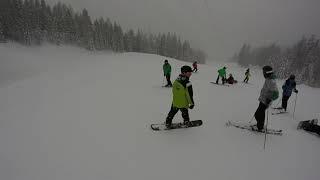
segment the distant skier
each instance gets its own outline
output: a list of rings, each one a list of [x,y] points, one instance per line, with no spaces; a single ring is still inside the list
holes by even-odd
[[[226,82],[229,84],[234,84],[238,82],[238,81],[234,79],[233,75],[230,73],[228,79],[226,79]]]
[[[317,126],[318,120],[319,119],[314,119],[310,120],[304,121],[299,122],[297,129],[303,129],[307,131],[317,133],[319,136],[320,134],[320,127],[318,124]]]
[[[244,78],[243,82],[248,83],[249,77],[251,76],[250,73],[250,69],[248,68],[245,73],[245,80]]]
[[[186,124],[187,126],[190,121],[189,115],[188,108],[193,109],[194,105],[193,94],[193,90],[192,85],[189,79],[192,74],[192,68],[189,66],[182,66],[181,69],[181,73],[175,81],[174,80],[172,91],[173,95],[173,99],[170,111],[166,119],[166,124],[167,128],[170,128],[172,124],[172,121],[175,115],[179,110],[181,111],[185,126]]]
[[[197,72],[198,70],[198,65],[196,60],[195,63],[194,61],[192,65],[193,67],[193,72]]]
[[[224,84],[226,80],[226,67],[224,67],[218,70],[218,76],[216,82],[216,84],[218,84],[220,76],[222,79],[222,84]]]
[[[263,69],[263,74],[265,78],[265,81],[260,93],[259,102],[260,102],[258,107],[254,115],[255,118],[257,122],[257,126],[256,127],[254,126],[253,128],[257,128],[256,130],[261,132],[262,131],[264,127],[265,115],[265,110],[270,106],[271,102],[277,99],[279,95],[278,89],[275,80],[275,75],[274,75],[272,67],[268,66],[264,66]]]
[[[292,74],[285,82],[282,87],[283,91],[282,96],[282,104],[281,109],[283,112],[287,111],[287,104],[290,97],[292,93],[292,91],[296,93],[298,93],[298,90],[296,88],[295,75]]]
[[[166,76],[167,84],[166,83],[165,87],[172,87],[172,84],[170,79],[171,73],[171,66],[168,62],[168,60],[165,60],[163,66],[163,71],[165,78]]]

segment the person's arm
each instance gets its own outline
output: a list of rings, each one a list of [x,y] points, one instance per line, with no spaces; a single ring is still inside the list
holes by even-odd
[[[275,82],[270,81],[268,82],[267,82],[266,86],[264,86],[265,89],[267,93],[266,94],[266,101],[268,107],[272,101],[276,100],[279,96],[279,92]]]
[[[191,82],[188,82],[186,85],[190,98],[193,104],[194,104],[193,95],[193,88]]]

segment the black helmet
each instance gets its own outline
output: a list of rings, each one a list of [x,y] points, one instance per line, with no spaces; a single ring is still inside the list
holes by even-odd
[[[166,60],[163,62],[168,63],[168,60]]]
[[[269,77],[273,74],[273,70],[271,66],[264,66],[263,69],[263,73],[264,77]]]
[[[295,75],[291,74],[290,76],[291,77],[289,78],[294,80],[295,79]]]
[[[181,69],[181,73],[192,72],[192,68],[190,66],[184,65],[186,66],[182,66]]]

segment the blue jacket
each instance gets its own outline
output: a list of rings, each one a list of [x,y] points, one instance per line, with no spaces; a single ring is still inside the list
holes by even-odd
[[[283,91],[283,96],[288,96],[290,97],[292,93],[293,89],[296,89],[296,83],[294,79],[287,79],[282,87]]]

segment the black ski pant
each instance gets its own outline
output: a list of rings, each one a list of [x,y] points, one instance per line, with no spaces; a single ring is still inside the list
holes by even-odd
[[[164,75],[166,76],[167,84],[166,86],[172,86],[171,80],[170,79],[170,75]]]
[[[282,107],[286,112],[287,108],[287,104],[290,97],[291,96],[284,96],[283,94],[282,101]]]
[[[254,115],[255,118],[257,122],[257,126],[258,130],[262,130],[264,128],[265,116],[265,111],[267,108],[267,106],[261,102],[260,103]]]
[[[177,112],[180,110],[182,114],[182,116],[184,120],[184,122],[189,121],[190,121],[188,110],[188,108],[181,108],[173,107],[173,105],[172,105],[169,113],[168,114],[167,118],[166,119],[166,124],[167,124],[171,125],[172,123],[172,121]]]
[[[225,77],[222,77],[222,84],[224,84],[226,80]],[[216,84],[218,84],[220,76],[218,75],[216,82]]]
[[[199,69],[195,68],[194,67],[193,72],[197,72],[198,70]]]
[[[320,126],[315,124],[312,124],[308,122],[309,123],[306,123],[303,127],[304,130],[316,133],[319,135],[320,135]]]
[[[250,77],[246,76],[243,82],[248,83],[249,78]]]

